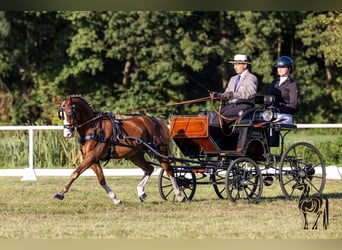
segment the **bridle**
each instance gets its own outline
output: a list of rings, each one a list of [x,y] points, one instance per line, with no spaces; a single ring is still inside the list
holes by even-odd
[[[71,103],[71,105],[67,107],[62,107],[63,103],[59,109],[58,115],[59,119],[64,121],[65,119],[65,115],[69,116],[71,116],[73,123],[71,124],[64,124],[63,127],[65,129],[69,129],[67,130],[73,131],[78,127],[78,123],[76,117],[76,113],[77,109],[75,104]],[[66,110],[68,109],[72,110],[71,111],[68,115],[66,114]]]
[[[75,131],[75,129],[82,127],[90,123],[103,117],[108,116],[102,114],[95,117],[81,124],[78,123],[77,114],[78,109],[74,103],[72,103],[67,107],[63,107],[63,103],[62,103],[60,109],[59,107],[58,117],[59,119],[64,121],[67,108],[71,110],[68,115],[72,117],[73,123],[71,124],[63,125],[63,128],[66,129],[70,130],[71,132]]]

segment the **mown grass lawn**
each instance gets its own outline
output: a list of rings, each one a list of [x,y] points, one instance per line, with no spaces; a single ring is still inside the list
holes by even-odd
[[[144,204],[138,200],[135,187],[141,177],[111,177],[107,178],[109,184],[123,202],[121,206],[114,205],[94,177],[80,177],[73,185],[63,201],[59,201],[52,198],[67,179],[66,177],[41,177],[36,181],[21,181],[15,177],[0,177],[0,208],[1,220],[0,239],[342,239],[342,182],[337,180],[327,180],[325,195],[329,198],[330,206],[330,224],[327,230],[323,230],[320,222],[318,230],[302,230],[302,218],[297,205],[297,201],[291,201],[285,200],[281,192],[278,181],[270,187],[265,187],[260,204],[235,204],[217,198],[212,186],[208,185],[198,187],[193,201],[184,203],[163,202],[159,196],[157,184],[157,177],[153,176],[149,182],[147,188],[148,199]]]

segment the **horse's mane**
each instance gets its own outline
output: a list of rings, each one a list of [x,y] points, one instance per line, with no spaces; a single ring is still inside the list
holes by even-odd
[[[88,105],[90,109],[94,112],[96,112],[93,107],[92,104],[89,103],[85,98],[80,95],[68,95],[70,96],[66,99],[71,98],[77,98],[81,100]]]

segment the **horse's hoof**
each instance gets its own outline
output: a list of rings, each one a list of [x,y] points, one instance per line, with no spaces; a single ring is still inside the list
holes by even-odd
[[[114,199],[113,202],[115,205],[121,205],[122,203],[122,201],[118,199]]]
[[[64,199],[64,195],[62,194],[57,193],[54,197],[55,199],[62,200]]]
[[[143,202],[147,199],[147,196],[144,192],[143,194],[139,196],[140,201]]]
[[[180,202],[186,202],[187,200],[188,199],[184,196],[180,196],[176,199]]]

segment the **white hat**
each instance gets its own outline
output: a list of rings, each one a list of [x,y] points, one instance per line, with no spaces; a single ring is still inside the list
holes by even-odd
[[[247,55],[240,54],[236,54],[234,57],[233,61],[229,61],[229,63],[242,63],[251,64],[251,63],[248,59]]]

